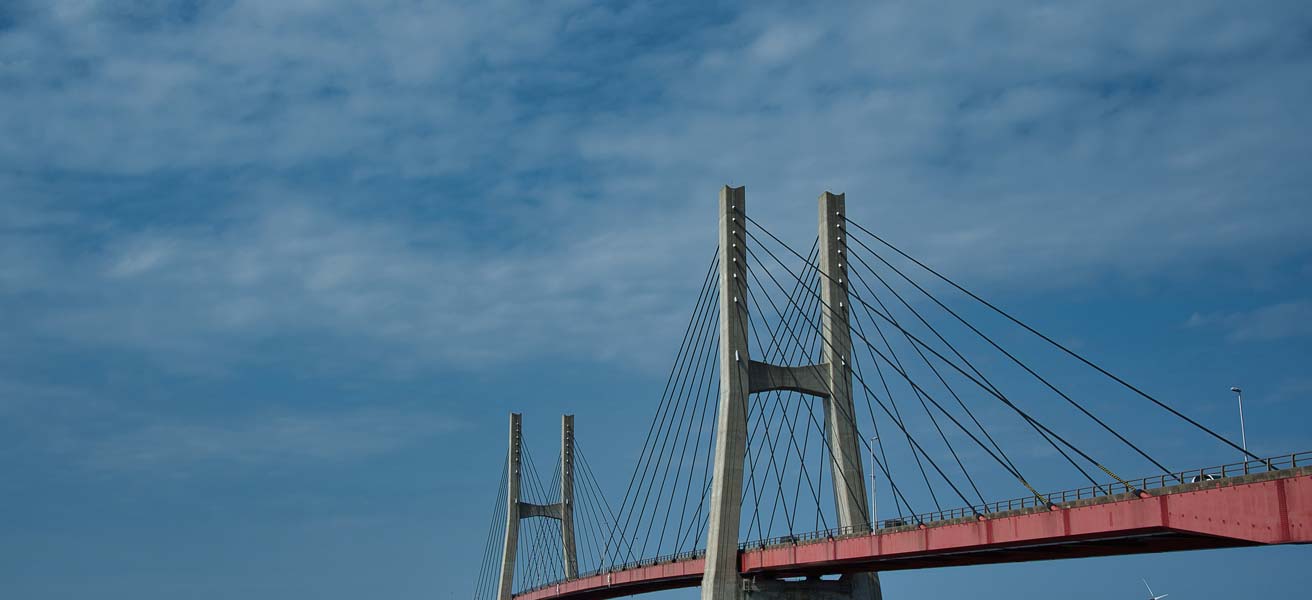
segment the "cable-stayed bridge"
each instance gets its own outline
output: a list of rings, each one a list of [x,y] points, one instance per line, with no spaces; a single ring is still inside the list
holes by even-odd
[[[524,441],[520,415],[511,415],[508,451],[474,592],[477,599],[609,598],[700,585],[702,598],[880,598],[879,571],[1109,555],[1312,542],[1312,452],[1262,458],[980,296],[846,216],[845,196],[825,193],[818,198],[819,232],[809,251],[798,251],[748,215],[744,188],[722,188],[719,200],[718,242],[632,475],[621,496],[607,496],[575,436],[573,415],[562,418],[560,450],[546,484]],[[1243,461],[1211,467],[1166,465],[1163,444],[1176,448],[1225,448]],[[1033,346],[1050,356],[1035,360]]]

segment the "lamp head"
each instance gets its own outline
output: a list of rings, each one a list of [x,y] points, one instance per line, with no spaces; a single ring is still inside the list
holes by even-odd
[[[1238,387],[1231,387],[1230,390],[1231,391],[1235,393],[1240,393],[1243,391]]]

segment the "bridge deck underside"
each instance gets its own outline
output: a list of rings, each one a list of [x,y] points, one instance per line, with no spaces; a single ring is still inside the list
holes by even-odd
[[[1032,510],[992,515],[983,520],[960,520],[849,537],[817,540],[745,550],[740,553],[740,570],[745,577],[780,578],[866,571],[882,571],[1261,545],[1312,542],[1312,476],[1306,468],[1156,490],[1159,495],[1147,498],[1107,497],[1068,504],[1058,511]],[[516,600],[599,599],[700,585],[704,561],[695,558],[620,570],[575,579],[517,595]]]

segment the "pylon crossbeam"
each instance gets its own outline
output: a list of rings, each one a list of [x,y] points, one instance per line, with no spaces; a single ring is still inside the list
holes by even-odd
[[[749,369],[750,393],[759,393],[778,390],[793,391],[819,397],[828,397],[829,393],[825,386],[824,373],[827,369],[827,365],[783,366],[752,360]]]
[[[520,502],[520,518],[541,517],[558,520],[562,520],[562,511],[563,505],[558,503],[543,505],[525,502]]]

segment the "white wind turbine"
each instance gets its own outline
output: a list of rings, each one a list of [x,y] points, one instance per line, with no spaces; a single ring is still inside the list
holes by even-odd
[[[1154,594],[1149,585],[1147,583],[1145,578],[1143,581],[1149,593],[1149,600],[1160,600],[1167,597],[1170,594],[1163,594],[1159,596]]]

